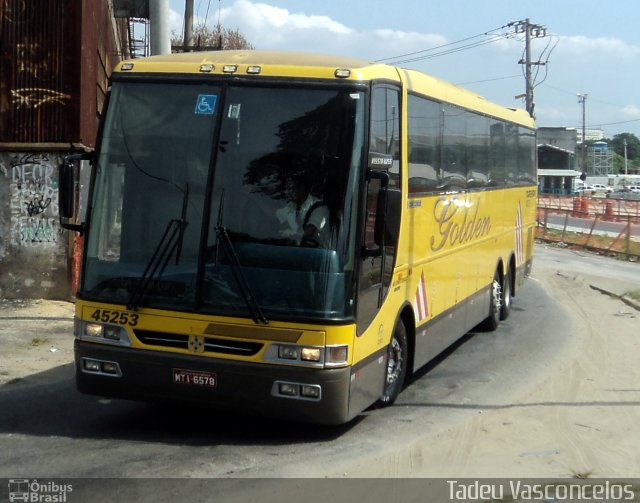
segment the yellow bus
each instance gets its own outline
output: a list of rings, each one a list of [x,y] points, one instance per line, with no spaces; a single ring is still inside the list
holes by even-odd
[[[76,302],[75,355],[77,388],[84,393],[144,401],[177,400],[248,413],[330,425],[348,422],[372,405],[394,403],[408,376],[480,323],[493,330],[508,315],[512,298],[531,268],[537,190],[534,122],[525,112],[495,105],[473,93],[419,72],[359,60],[313,54],[252,51],[227,51],[159,56],[122,62],[114,71],[95,153],[72,156],[60,167],[60,214],[65,226],[85,234],[81,279]],[[92,170],[88,206],[82,223],[75,215],[73,185],[77,158],[90,159]]]

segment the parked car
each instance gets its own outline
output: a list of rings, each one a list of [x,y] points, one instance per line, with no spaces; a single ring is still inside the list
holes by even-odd
[[[625,185],[624,188],[629,190],[635,193],[640,193],[640,185]]]
[[[592,184],[591,186],[593,190],[597,191],[612,192],[613,190],[613,188],[609,186],[602,184]]]
[[[589,185],[585,186],[577,187],[574,192],[574,195],[578,195],[593,194],[595,193],[597,189],[593,186],[592,185]]]
[[[639,200],[640,200],[640,192],[636,192],[626,187],[621,187],[614,190],[613,192],[607,193],[607,197],[613,199]]]

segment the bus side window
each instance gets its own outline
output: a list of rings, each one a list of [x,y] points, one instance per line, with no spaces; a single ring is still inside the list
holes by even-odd
[[[371,116],[370,141],[369,151],[390,156],[392,157],[392,165],[389,170],[391,188],[400,188],[400,105],[399,90],[388,87],[377,87],[373,89]]]
[[[431,100],[416,95],[408,95],[408,171],[409,183],[408,190],[410,194],[415,194],[433,192],[438,188],[439,168],[440,104]]]

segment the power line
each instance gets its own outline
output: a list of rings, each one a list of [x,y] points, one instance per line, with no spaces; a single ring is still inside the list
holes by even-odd
[[[631,123],[636,122],[640,122],[640,118],[636,119],[634,119],[622,121],[607,123],[597,124],[593,124],[589,125],[590,128],[597,127],[601,127],[615,125]]]
[[[601,103],[603,104],[620,108],[623,108],[625,105],[620,104],[602,100],[597,98],[593,98],[590,94],[590,101]],[[558,92],[570,95],[575,96],[575,91],[571,91],[553,86],[547,83],[548,84],[544,84],[544,87],[549,88]]]
[[[486,34],[478,34],[458,41],[445,44],[427,49],[412,52],[396,56],[378,59],[374,62],[382,62],[386,61],[395,60],[402,58],[436,50],[442,48],[461,43],[462,42],[474,39]]]
[[[488,79],[474,81],[470,81],[457,83],[455,84],[460,86],[480,83],[511,79],[515,78],[519,78],[521,77],[520,73],[515,75],[499,77]]]
[[[388,62],[388,64],[399,64],[423,60],[450,54],[492,43],[503,38],[509,38],[509,34],[497,34],[493,32],[512,26],[512,22],[501,27],[497,28],[453,42],[421,50],[390,57],[383,58],[375,60],[375,62]],[[445,48],[458,45],[484,36],[492,36],[489,40],[480,41],[449,49],[432,54],[425,54]],[[424,56],[412,57],[420,54]]]
[[[401,60],[392,61],[391,64],[402,64],[425,60],[448,55],[475,48],[490,44],[509,37],[505,35],[497,35],[490,39],[458,47],[453,48],[436,53],[413,58]]]
[[[207,8],[206,10],[205,19],[203,24],[205,27],[208,19],[208,18],[211,1],[212,0],[208,0]]]

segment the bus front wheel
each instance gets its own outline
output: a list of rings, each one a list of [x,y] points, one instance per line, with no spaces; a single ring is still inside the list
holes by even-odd
[[[386,372],[383,393],[379,403],[384,406],[393,404],[397,398],[401,391],[406,377],[408,360],[408,350],[407,333],[403,322],[398,320],[395,327],[391,341],[387,349],[387,359]]]

